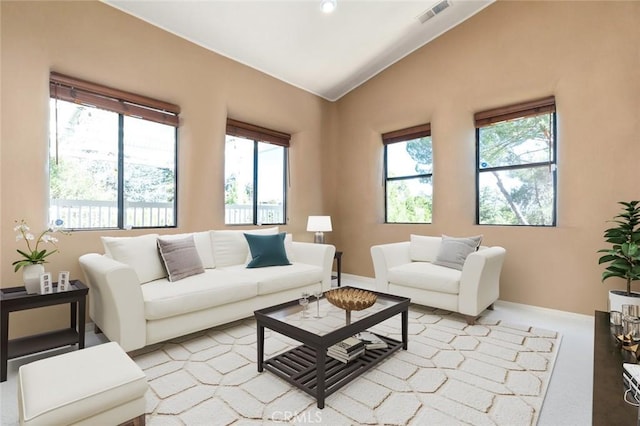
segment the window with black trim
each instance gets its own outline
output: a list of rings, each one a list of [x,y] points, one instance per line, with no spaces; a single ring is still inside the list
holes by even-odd
[[[231,119],[227,119],[225,146],[225,224],[231,225],[250,224],[256,225],[269,224],[286,224],[286,194],[288,149],[291,135]]]
[[[176,170],[177,166],[177,134],[179,106],[52,72],[50,76],[49,213],[51,221],[61,221],[66,229],[77,229],[175,227],[177,218]]]
[[[488,225],[556,226],[556,172],[557,168],[556,151],[557,142],[556,129],[556,109],[554,96],[542,99],[481,112],[475,114],[476,136],[476,156],[477,184],[476,219],[478,224]]]
[[[382,139],[384,146],[385,211],[385,223],[432,223],[432,165],[433,161],[430,123],[408,128],[383,134]]]

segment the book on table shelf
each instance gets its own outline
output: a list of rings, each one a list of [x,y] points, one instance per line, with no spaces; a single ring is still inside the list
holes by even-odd
[[[333,345],[329,349],[333,350],[337,353],[347,354],[364,349],[365,344],[361,340],[354,337],[349,337]]]
[[[343,363],[347,363],[363,354],[365,350],[364,342],[354,337],[349,337],[331,346],[327,350],[327,355]]]
[[[358,333],[354,336],[364,343],[365,348],[370,350],[377,349],[384,349],[388,347],[387,343],[374,333],[367,331],[362,332]]]
[[[362,347],[358,350],[353,351],[348,354],[344,353],[345,352],[338,351],[330,347],[327,351],[328,356],[337,360],[345,364],[357,358],[366,352],[364,347]]]

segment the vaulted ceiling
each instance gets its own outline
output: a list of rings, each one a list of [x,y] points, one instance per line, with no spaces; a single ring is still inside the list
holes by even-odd
[[[495,0],[337,0],[337,8],[327,15],[320,10],[320,0],[254,1],[243,0],[189,1],[156,1],[102,0],[107,4],[215,52],[329,100],[336,100],[399,60],[470,17],[491,4]]]

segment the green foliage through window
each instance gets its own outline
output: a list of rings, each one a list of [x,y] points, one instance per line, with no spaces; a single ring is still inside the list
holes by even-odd
[[[556,218],[556,153],[555,110],[518,118],[499,121],[489,125],[477,128],[477,215],[479,224],[508,225],[554,226]]]
[[[432,144],[430,135],[403,141],[385,144],[385,159],[386,223],[432,223]]]
[[[99,108],[52,98],[50,102],[50,152],[49,162],[50,220],[62,219],[65,227],[74,229],[164,227],[175,226],[176,192],[176,129],[172,126],[128,116]]]

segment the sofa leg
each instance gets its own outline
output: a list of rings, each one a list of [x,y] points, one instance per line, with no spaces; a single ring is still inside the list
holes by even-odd
[[[101,329],[94,323],[94,333],[97,334],[101,334],[103,333]]]
[[[475,321],[477,318],[476,316],[464,315],[464,317],[468,325],[475,325]]]
[[[486,308],[489,310],[494,310],[494,305],[493,303]]]

